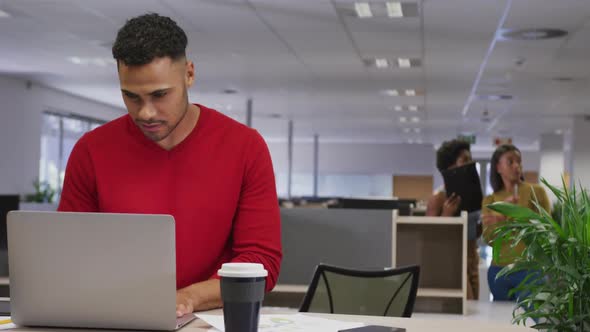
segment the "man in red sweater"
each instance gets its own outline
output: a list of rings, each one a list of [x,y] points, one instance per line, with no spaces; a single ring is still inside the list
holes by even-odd
[[[260,262],[268,270],[267,291],[273,289],[278,276],[282,255],[280,237],[280,218],[272,163],[268,149],[263,139],[256,131],[204,106],[189,103],[187,90],[194,83],[194,64],[186,58],[187,37],[172,19],[154,14],[147,14],[129,20],[119,31],[113,47],[113,55],[117,62],[121,90],[128,114],[106,124],[84,135],[76,144],[68,162],[59,211],[170,214],[174,216],[176,223],[177,315],[221,306],[220,283],[216,272],[224,262]]]

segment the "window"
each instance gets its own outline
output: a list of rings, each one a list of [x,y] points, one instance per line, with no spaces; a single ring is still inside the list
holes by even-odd
[[[392,197],[392,180],[391,175],[387,174],[319,174],[318,179],[318,197]],[[313,196],[313,174],[309,173],[293,173],[291,193],[291,197]],[[276,173],[276,184],[279,197],[287,197],[287,173]]]
[[[356,197],[392,197],[392,176],[389,174],[319,174],[319,196]]]
[[[48,183],[51,187],[57,191],[57,195],[56,200],[58,200],[62,188],[67,162],[73,148],[78,139],[85,133],[105,123],[104,121],[72,115],[67,115],[51,112],[44,112],[42,122],[41,145],[41,154],[39,176],[39,181]]]
[[[308,196],[313,196],[313,174],[309,173],[292,173],[291,196],[295,197]],[[279,197],[288,197],[288,175],[286,172],[276,173],[276,180],[277,192]]]

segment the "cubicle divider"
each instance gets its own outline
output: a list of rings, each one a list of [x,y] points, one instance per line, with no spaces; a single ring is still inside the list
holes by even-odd
[[[298,308],[302,300],[317,264],[323,263],[357,269],[375,269],[416,264],[421,266],[420,283],[414,312],[465,313],[466,295],[466,256],[467,214],[454,218],[398,216],[397,210],[283,208],[281,212],[282,226],[283,259],[280,276],[275,290],[266,296],[264,305]]]
[[[298,308],[312,278],[316,266],[320,263],[363,269],[377,269],[390,266],[392,261],[391,238],[392,231],[391,210],[335,209],[313,208],[281,208],[283,258],[278,283],[274,291],[266,296],[264,305]]]

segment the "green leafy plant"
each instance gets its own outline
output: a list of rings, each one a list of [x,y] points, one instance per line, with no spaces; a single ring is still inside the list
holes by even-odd
[[[51,186],[46,182],[40,182],[37,178],[33,182],[33,186],[36,191],[32,194],[25,195],[25,202],[48,203],[52,203],[55,195],[55,190],[51,188]]]
[[[541,180],[557,197],[556,209],[552,215],[535,202],[536,212],[527,208],[503,202],[499,202],[489,205],[490,209],[508,217],[507,221],[500,224],[494,232],[494,254],[496,259],[503,243],[511,243],[512,247],[521,242],[526,245],[524,252],[514,263],[504,268],[497,276],[507,275],[520,271],[532,272],[512,293],[519,292],[524,295],[520,297],[513,315],[515,324],[525,324],[529,318],[537,322],[532,328],[550,331],[590,331],[590,199],[586,190],[581,185],[578,191],[575,187],[569,191],[563,182],[563,189],[559,189]]]

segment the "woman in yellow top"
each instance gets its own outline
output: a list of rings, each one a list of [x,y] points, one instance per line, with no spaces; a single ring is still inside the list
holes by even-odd
[[[496,149],[491,159],[490,180],[494,193],[484,198],[482,205],[483,237],[492,246],[494,239],[493,233],[498,223],[505,222],[507,218],[486,208],[489,204],[500,201],[508,202],[536,210],[534,203],[536,199],[546,211],[550,212],[550,204],[546,192],[540,185],[527,183],[523,181],[521,152],[514,145],[502,145]],[[498,260],[493,261],[488,271],[488,282],[495,301],[515,301],[520,294],[508,295],[509,291],[519,285],[531,271],[522,271],[498,278],[495,277],[503,267],[514,262],[515,258],[522,254],[524,243],[520,243],[512,249],[511,243],[502,243]]]

